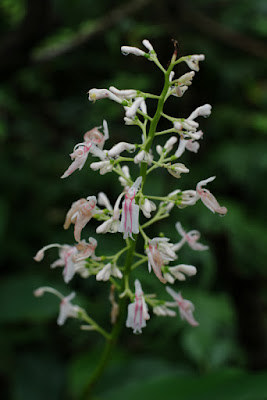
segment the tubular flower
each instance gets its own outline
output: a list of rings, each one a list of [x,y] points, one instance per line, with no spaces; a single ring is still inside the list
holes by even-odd
[[[181,294],[182,293],[177,293],[171,288],[167,286],[166,289],[167,291],[172,297],[175,301],[179,309],[181,319],[185,320],[192,326],[196,326],[200,325],[198,323],[193,316],[194,306],[192,302],[183,298]]]
[[[136,234],[139,233],[139,206],[135,202],[135,197],[138,191],[142,181],[142,177],[138,177],[132,186],[128,190],[125,194],[125,199],[122,204],[122,213],[121,222],[119,228],[119,232],[123,232],[124,234],[123,238],[125,239],[130,236],[133,240],[132,233]]]
[[[136,150],[136,146],[133,144],[125,142],[120,142],[112,147],[108,152],[108,156],[111,157],[115,157],[119,155],[123,152],[125,151],[130,152],[130,153],[135,151]]]
[[[196,274],[197,272],[197,270],[195,266],[183,264],[181,264],[176,266],[170,267],[168,267],[168,274],[169,279],[164,275],[168,281],[170,283],[174,283],[175,278],[176,279],[180,281],[182,281],[186,280],[186,275],[188,276],[192,276]]]
[[[223,216],[227,213],[227,208],[220,205],[216,199],[211,193],[208,189],[203,189],[202,186],[205,186],[207,183],[212,182],[215,178],[215,176],[209,178],[205,180],[200,181],[197,185],[196,190],[198,198],[200,198],[204,205],[214,213],[216,212],[217,213]]]
[[[172,249],[172,244],[168,243],[169,239],[167,238],[153,238],[149,243],[149,247],[145,250],[148,257],[148,268],[150,273],[152,268],[154,272],[157,277],[162,283],[166,283],[168,281],[163,277],[161,268],[166,264],[167,264],[171,261],[175,260],[177,257],[175,253]]]
[[[74,225],[74,237],[77,242],[79,242],[81,238],[81,231],[91,219],[95,212],[96,200],[96,196],[90,196],[86,198],[88,199],[83,198],[73,203],[69,211],[68,211],[64,225],[64,229],[68,229],[71,223],[75,224]]]
[[[176,252],[177,251],[187,242],[188,244],[191,248],[192,249],[196,251],[203,251],[208,249],[209,247],[200,243],[197,242],[200,238],[200,232],[196,230],[192,230],[188,232],[185,232],[180,222],[177,222],[175,226],[178,232],[182,237],[182,238],[179,243],[174,244],[174,248]]]
[[[89,101],[93,101],[94,102],[97,100],[107,98],[121,104],[123,100],[119,97],[117,96],[109,90],[107,89],[99,89],[93,88],[88,91],[89,96],[88,97]]]
[[[122,100],[124,99],[126,100],[131,99],[137,97],[137,91],[132,89],[120,90],[113,86],[109,87],[109,89],[110,93],[111,92],[122,99]]]
[[[146,109],[145,102],[143,97],[137,97],[131,106],[126,106],[124,107],[126,112],[125,115],[125,117],[129,119],[133,119],[135,116],[139,108],[146,114]]]
[[[128,305],[128,314],[126,323],[126,327],[132,328],[133,329],[133,333],[142,333],[142,327],[143,329],[146,325],[146,321],[150,319],[149,313],[148,312],[148,308],[145,302],[144,296],[141,285],[139,280],[135,279],[135,298],[134,302]]]

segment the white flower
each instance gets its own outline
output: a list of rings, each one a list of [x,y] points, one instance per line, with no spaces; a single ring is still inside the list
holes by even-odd
[[[146,47],[149,51],[149,52],[153,52],[154,50],[154,49],[150,42],[146,39],[145,38],[142,42],[145,48]]]
[[[182,264],[171,267],[168,267],[169,273],[174,276],[174,278],[178,280],[183,281],[187,278],[186,277],[185,275],[190,276],[192,276],[196,274],[197,272],[197,270],[195,266],[183,264]]]
[[[123,165],[125,166],[122,166],[122,171],[126,178],[130,179],[131,181],[131,178],[129,168],[127,165]],[[128,182],[123,178],[125,177],[119,176],[119,181],[123,187],[124,187],[128,186]]]
[[[192,80],[195,75],[195,72],[193,71],[189,71],[191,72],[186,73],[180,77],[178,78],[178,82],[183,85],[190,86],[192,84]]]
[[[97,201],[99,205],[103,206],[109,210],[112,211],[112,207],[110,202],[108,198],[104,192],[99,192]]]
[[[189,171],[189,170],[184,164],[180,163],[176,163],[174,164],[169,164],[169,166],[167,168],[168,172],[173,176],[176,178],[180,178],[181,177],[181,173],[188,173]]]
[[[170,309],[165,305],[158,305],[160,306],[155,306],[153,309],[154,314],[156,314],[158,316],[167,316],[174,317],[176,316],[176,312]],[[167,304],[167,303],[168,302],[164,303]]]
[[[113,212],[113,216],[109,219],[105,221],[100,225],[97,227],[96,232],[99,234],[104,234],[108,232],[112,233],[116,233],[118,231],[120,224],[119,220],[120,214],[120,209],[119,207],[121,199],[124,194],[124,192],[118,196],[114,206],[114,210],[109,210]]]
[[[110,92],[111,92],[122,99],[131,99],[136,97],[137,95],[137,91],[133,89],[120,90],[113,86],[112,86],[109,88]]]
[[[122,46],[121,49],[122,54],[126,56],[130,54],[132,54],[138,56],[145,56],[146,53],[142,50],[139,49],[139,48],[127,46]]]
[[[179,309],[181,319],[186,320],[189,324],[193,326],[198,326],[199,324],[198,323],[193,316],[194,306],[192,302],[183,298],[181,294],[182,293],[176,293],[172,288],[168,287],[166,287],[167,292],[170,294],[175,301]]]
[[[187,131],[187,134],[191,136],[192,132],[196,132],[199,125],[198,123],[192,120],[186,119],[182,120],[173,122],[174,129],[179,132],[181,132],[183,129]]]
[[[163,148],[164,149],[166,154],[167,154],[172,150],[174,145],[177,141],[178,140],[176,136],[173,136],[169,138],[166,142]]]
[[[127,118],[133,119],[134,118],[136,114],[138,109],[144,101],[143,97],[137,97],[134,101],[132,105],[130,106],[126,106],[124,107],[126,112],[125,115],[126,119]]]
[[[143,203],[141,203],[141,199],[139,203],[140,209],[141,209],[143,213],[146,218],[151,218],[151,212],[156,210],[156,206],[155,203],[146,198],[145,199]]]
[[[188,56],[185,60],[186,63],[190,69],[195,71],[198,72],[199,70],[199,61],[203,61],[205,58],[206,57],[202,54],[198,55],[196,55]]]
[[[125,142],[120,142],[112,147],[108,152],[108,156],[113,158],[119,155],[124,151],[133,152],[136,150],[136,146],[133,144]]]
[[[99,281],[108,281],[111,275],[112,276],[121,279],[123,276],[121,272],[116,265],[109,263],[108,263],[100,270],[96,276],[96,280]]]
[[[108,160],[104,160],[106,161],[101,161],[92,163],[90,164],[90,168],[95,171],[99,170],[101,176],[112,171],[113,167],[113,164]]]
[[[204,189],[201,187],[207,184],[207,183],[212,182],[215,178],[215,176],[209,178],[205,180],[200,181],[197,185],[196,190],[198,198],[200,198],[204,205],[214,213],[216,212],[217,213],[221,215],[225,215],[227,212],[227,208],[220,205],[216,199],[211,193],[208,189]]]
[[[95,101],[100,99],[109,98],[109,99],[121,104],[123,100],[118,96],[117,96],[109,90],[105,89],[100,89],[92,88],[94,89],[90,89],[88,93],[89,95],[88,99],[91,101]]]
[[[195,190],[186,190],[181,192],[181,196],[179,199],[180,203],[178,204],[177,205],[178,208],[183,208],[190,205],[194,205],[198,199],[197,194]]]
[[[126,326],[133,329],[133,333],[142,333],[142,328],[146,327],[146,322],[150,317],[148,312],[148,308],[145,302],[144,296],[141,285],[139,280],[135,279],[135,298],[134,302],[128,305],[128,314],[126,324]]]
[[[94,89],[90,89],[88,93],[89,95],[89,100],[91,101],[95,101],[101,99],[110,97],[109,96],[109,90],[105,89],[100,89],[92,88]]]
[[[181,135],[180,138],[179,145],[175,153],[175,156],[178,158],[184,153],[185,149],[186,149],[192,152],[197,153],[200,146],[196,139],[188,139],[189,136],[185,134],[186,135]],[[196,134],[202,138],[203,134],[203,132],[201,131],[197,131]]]
[[[43,296],[42,295],[47,292],[55,295],[61,300],[60,307],[59,315],[57,320],[57,324],[61,326],[64,324],[67,318],[78,318],[80,312],[84,310],[78,306],[72,304],[71,301],[75,296],[75,293],[73,292],[69,295],[65,297],[58,291],[56,289],[49,287],[40,287],[34,291],[34,295],[37,297]]]
[[[133,240],[132,233],[136,234],[139,233],[139,206],[135,202],[135,196],[138,191],[142,181],[142,177],[138,177],[132,186],[128,190],[125,194],[125,199],[122,204],[122,213],[121,222],[119,228],[119,232],[124,232],[124,239],[130,236]]]
[[[153,155],[143,150],[141,150],[134,158],[134,163],[137,164],[142,162],[146,162],[149,166],[152,163],[153,159]]]
[[[198,117],[201,116],[206,117],[210,116],[211,112],[211,108],[212,108],[210,104],[206,104],[197,108],[192,112],[188,118],[188,120],[193,120]]]

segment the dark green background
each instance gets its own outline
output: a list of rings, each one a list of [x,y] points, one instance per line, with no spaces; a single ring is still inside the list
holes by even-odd
[[[52,250],[41,264],[35,264],[32,257],[39,248],[48,243],[73,243],[73,233],[62,229],[65,214],[71,203],[79,198],[105,191],[113,203],[121,189],[117,179],[109,174],[102,177],[90,170],[88,165],[65,180],[58,179],[70,163],[69,154],[75,144],[81,141],[83,133],[107,119],[110,127],[109,147],[119,141],[136,142],[139,136],[138,129],[123,125],[123,110],[116,104],[106,101],[89,104],[86,93],[91,87],[103,88],[112,85],[122,88],[134,88],[159,94],[162,86],[161,73],[150,63],[138,57],[123,57],[120,52],[120,45],[141,46],[142,38],[148,38],[152,42],[163,64],[168,65],[172,51],[172,37],[178,41],[180,55],[204,53],[207,57],[190,88],[181,99],[169,99],[169,114],[187,117],[198,105],[212,103],[213,111],[209,119],[200,121],[204,134],[199,154],[185,153],[182,160],[192,171],[178,182],[165,171],[152,174],[146,188],[146,193],[165,194],[177,188],[193,189],[198,181],[213,175],[218,177],[208,188],[229,211],[225,218],[214,215],[199,202],[195,207],[173,211],[172,218],[157,225],[150,236],[163,232],[174,241],[179,239],[172,222],[180,220],[186,229],[200,229],[203,243],[210,245],[210,252],[190,252],[188,248],[181,249],[179,261],[198,266],[198,275],[175,287],[195,303],[199,329],[190,328],[178,318],[170,319],[153,316],[140,337],[125,328],[111,364],[97,389],[97,399],[133,399],[162,398],[186,400],[192,399],[267,400],[266,370],[267,365],[266,282],[267,237],[266,232],[266,175],[267,167],[266,144],[267,117],[266,68],[267,6],[264,0],[129,1],[55,0],[2,0],[0,4],[0,114],[1,172],[0,222],[2,268],[0,291],[1,354],[0,363],[1,398],[14,400],[77,399],[99,356],[103,344],[97,333],[80,332],[77,321],[69,320],[64,327],[56,327],[58,303],[54,297],[48,295],[41,299],[32,298],[32,290],[41,285],[52,285],[67,294],[72,290],[78,291],[77,303],[87,308],[89,313],[109,329],[108,284],[75,278],[67,288],[63,283],[60,270],[50,270],[49,265],[57,256]],[[105,235],[99,239],[98,254],[109,254],[122,245],[121,235]],[[164,296],[164,290],[153,275],[148,275],[145,266],[141,276],[145,292],[160,291]],[[85,228],[85,237],[95,234],[96,222]],[[188,70],[182,65],[176,76]]]

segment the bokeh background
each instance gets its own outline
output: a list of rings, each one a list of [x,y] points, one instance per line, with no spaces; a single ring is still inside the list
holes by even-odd
[[[162,231],[174,241],[179,239],[172,223],[179,219],[187,230],[198,229],[202,234],[202,242],[210,246],[210,252],[190,252],[188,248],[182,248],[179,261],[198,266],[198,275],[175,287],[196,304],[195,316],[201,325],[196,329],[187,326],[178,317],[173,319],[152,317],[142,335],[136,336],[125,328],[109,367],[96,390],[96,399],[108,400],[162,398],[186,400],[204,399],[267,400],[266,260],[267,256],[266,211],[266,174],[267,168],[266,139],[267,125],[266,108],[267,4],[265,0],[126,0],[0,0],[0,111],[1,175],[0,221],[2,272],[0,287],[1,356],[0,361],[1,398],[16,400],[61,400],[78,399],[99,357],[103,343],[97,334],[80,331],[76,320],[68,320],[64,327],[56,327],[58,301],[51,295],[36,300],[31,293],[39,285],[52,285],[67,295],[72,289],[77,292],[77,303],[86,307],[89,313],[109,329],[109,285],[76,277],[68,287],[62,282],[61,270],[50,270],[49,265],[58,255],[52,250],[41,264],[34,263],[32,257],[39,248],[48,243],[73,243],[73,232],[62,230],[65,214],[71,203],[79,198],[105,191],[113,202],[120,191],[119,182],[109,174],[102,177],[97,173],[92,173],[88,165],[65,180],[58,179],[70,163],[69,154],[75,144],[81,141],[84,132],[108,120],[110,131],[109,147],[120,140],[137,141],[139,136],[137,128],[123,126],[123,109],[108,100],[89,104],[86,93],[91,87],[103,88],[112,85],[122,88],[133,88],[159,93],[162,86],[161,74],[152,64],[138,57],[123,57],[120,52],[120,45],[140,46],[142,39],[147,38],[152,42],[163,65],[168,65],[173,49],[171,39],[178,40],[180,55],[204,53],[206,57],[190,88],[181,99],[169,99],[169,114],[186,116],[199,105],[211,102],[213,111],[209,119],[200,121],[204,134],[199,154],[185,153],[182,160],[192,172],[178,181],[165,171],[152,174],[146,190],[156,194],[195,187],[195,183],[214,174],[218,178],[208,187],[229,211],[225,218],[214,215],[200,203],[194,207],[173,211],[171,219],[155,226],[152,236]],[[121,235],[105,235],[99,239],[98,254],[110,254],[122,245]],[[164,291],[153,274],[148,275],[144,266],[142,281],[145,292]],[[84,236],[95,235],[96,226],[94,222],[84,230]],[[177,76],[188,70],[182,65]]]

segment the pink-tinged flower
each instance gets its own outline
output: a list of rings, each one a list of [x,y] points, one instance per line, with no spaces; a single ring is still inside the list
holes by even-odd
[[[92,129],[84,134],[84,141],[87,143],[94,143],[99,149],[103,150],[103,147],[105,143],[105,141],[109,139],[109,133],[108,126],[106,120],[103,120],[103,130],[104,134],[101,132],[99,130],[100,127],[96,127]]]
[[[57,324],[61,326],[64,324],[67,318],[78,318],[79,316],[79,312],[83,312],[83,309],[78,306],[72,304],[71,301],[75,296],[75,293],[73,292],[69,295],[65,297],[58,291],[55,289],[51,287],[40,287],[34,291],[34,296],[38,297],[42,296],[45,292],[51,293],[58,297],[61,300],[60,307],[59,315],[57,320]]]
[[[123,276],[121,272],[117,266],[111,263],[108,263],[97,273],[96,278],[97,281],[108,281],[111,275],[117,278],[122,279]]]
[[[75,224],[74,225],[74,237],[77,242],[79,242],[81,238],[81,231],[91,219],[95,212],[96,202],[96,196],[90,196],[86,198],[88,199],[83,198],[73,203],[69,211],[68,211],[64,225],[64,229],[68,229],[71,223]]]
[[[65,283],[67,283],[72,279],[76,272],[79,272],[82,276],[82,273],[85,269],[86,259],[90,257],[95,259],[96,257],[94,253],[97,245],[97,241],[91,237],[89,239],[89,243],[86,243],[84,240],[74,246],[53,244],[46,246],[39,250],[34,258],[38,262],[42,260],[44,256],[44,252],[48,249],[55,247],[59,247],[59,258],[51,264],[51,268],[63,267],[63,275]]]
[[[176,293],[172,288],[168,287],[166,287],[167,292],[169,293],[176,302],[179,309],[181,319],[185,320],[192,326],[198,326],[199,324],[195,319],[193,315],[194,307],[193,303],[191,301],[187,300],[182,297],[181,293]]]
[[[74,149],[73,153],[70,154],[70,156],[73,161],[71,165],[69,167],[64,173],[61,177],[62,179],[66,178],[71,175],[74,171],[78,169],[81,170],[83,167],[88,157],[88,155],[92,146],[92,142],[87,144],[82,144],[78,145],[78,147]]]
[[[126,323],[126,327],[131,328],[133,329],[133,333],[142,333],[142,328],[146,327],[146,322],[150,317],[148,313],[148,308],[145,302],[144,296],[140,282],[136,278],[135,283],[135,298],[134,303],[129,304],[128,307],[128,314]]]
[[[174,244],[174,248],[176,252],[177,251],[187,242],[188,244],[193,250],[198,251],[203,251],[208,249],[209,247],[200,243],[197,242],[200,238],[200,232],[196,230],[192,230],[188,232],[185,231],[182,227],[181,223],[177,222],[175,226],[178,232],[182,237],[182,238],[179,243]]]
[[[149,243],[149,247],[145,250],[148,257],[148,268],[150,273],[152,268],[154,272],[157,277],[162,283],[166,283],[167,281],[162,274],[162,267],[167,264],[171,261],[175,260],[177,257],[175,253],[172,248],[173,244],[167,242],[170,240],[167,238],[162,238],[153,238]]]
[[[138,191],[142,181],[142,177],[138,177],[132,186],[128,190],[125,194],[125,199],[122,204],[122,213],[121,222],[119,228],[119,232],[123,232],[124,234],[123,238],[125,239],[130,236],[133,241],[132,233],[136,234],[139,233],[139,206],[135,202],[135,197]]]
[[[185,60],[186,63],[191,70],[198,72],[199,70],[199,61],[203,61],[205,58],[206,57],[202,54],[198,55],[196,55],[188,56]]]
[[[227,208],[220,205],[216,199],[211,193],[208,189],[203,189],[202,186],[205,186],[207,183],[212,182],[215,178],[215,176],[209,178],[205,180],[200,181],[197,185],[196,190],[198,198],[200,198],[204,205],[214,213],[216,212],[217,213],[223,216],[227,213]]]

